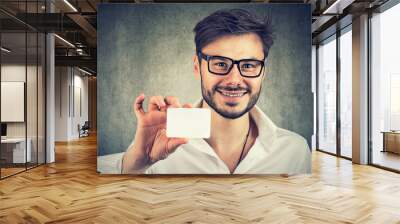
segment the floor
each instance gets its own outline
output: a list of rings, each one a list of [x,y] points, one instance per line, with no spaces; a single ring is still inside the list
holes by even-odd
[[[1,178],[5,178],[5,177],[13,175],[17,173],[25,171],[26,169],[30,169],[35,167],[37,165],[32,163],[27,163],[27,167],[25,167],[25,164],[18,164],[17,167],[11,167],[14,165],[12,164],[5,167],[2,167],[0,171],[1,173]]]
[[[16,168],[1,168],[1,178],[2,178],[15,174],[20,172],[25,171],[25,167],[22,168],[18,167]]]
[[[354,165],[349,161],[318,152],[313,153],[313,175],[284,176],[156,176],[100,175],[96,173],[96,139],[93,136],[76,141],[56,145],[56,163],[42,166],[0,181],[0,223],[159,223],[335,223],[400,223],[400,174],[395,173],[368,166]]]
[[[378,150],[375,150],[373,154],[373,163],[379,165],[387,167],[398,170],[400,171],[400,154],[398,154],[390,152],[382,152]]]
[[[373,164],[389,168],[400,171],[400,154],[398,154],[390,152],[382,152],[381,149],[375,149],[373,153]],[[350,158],[352,157],[351,153],[352,153],[351,149],[347,149],[343,151],[342,150],[341,154],[346,157]],[[336,150],[323,150],[321,151],[326,151],[331,153],[336,154]]]

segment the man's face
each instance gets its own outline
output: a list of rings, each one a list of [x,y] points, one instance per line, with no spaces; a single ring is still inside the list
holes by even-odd
[[[201,81],[202,93],[204,101],[219,114],[224,117],[230,119],[235,119],[240,117],[251,109],[256,103],[258,99],[264,77],[264,68],[259,77],[253,78],[242,77],[237,66],[239,65],[234,65],[230,72],[226,75],[222,76],[210,73],[208,69],[208,63],[204,58],[199,65],[196,56],[195,58],[195,74],[201,77]],[[255,34],[244,34],[242,35],[231,35],[222,37],[207,45],[202,49],[202,53],[211,56],[222,56],[230,58],[234,60],[249,59],[264,60],[263,46],[259,37]]]

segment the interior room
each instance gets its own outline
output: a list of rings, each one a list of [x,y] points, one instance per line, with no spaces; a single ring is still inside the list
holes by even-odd
[[[400,85],[399,44],[400,0],[243,0],[239,1],[117,0],[1,0],[0,5],[0,112],[1,133],[0,156],[0,223],[116,223],[367,223],[400,223],[400,138]],[[155,5],[181,7],[189,3],[205,10],[209,7],[204,2],[229,4],[239,2],[261,8],[262,4],[288,4],[294,7],[308,7],[310,20],[306,25],[311,42],[306,55],[310,55],[310,74],[301,74],[311,81],[306,84],[294,79],[287,79],[287,83],[298,84],[297,96],[286,89],[280,92],[283,96],[294,95],[299,103],[305,91],[311,98],[307,112],[310,119],[310,138],[301,134],[310,150],[311,173],[293,175],[288,173],[259,174],[165,174],[124,173],[127,152],[118,150],[134,144],[121,139],[133,139],[129,118],[137,116],[137,101],[128,95],[139,91],[125,86],[132,82],[150,91],[156,88],[140,79],[122,79],[121,86],[115,86],[104,77],[117,79],[119,74],[101,74],[105,71],[132,72],[125,69],[140,66],[138,62],[128,60],[129,52],[146,57],[150,51],[135,47],[139,38],[154,27],[140,14],[131,15],[139,21],[123,18],[112,27],[121,32],[104,37],[104,18],[100,18],[99,8],[109,5],[126,7]],[[303,128],[302,123],[294,124],[284,118],[291,112],[295,114],[296,106],[290,111],[272,114],[273,121],[278,120],[289,130]],[[165,50],[194,40],[178,41],[172,38],[167,46],[153,46],[164,50],[155,55],[159,61],[164,55],[167,61],[172,59]],[[292,66],[272,58],[270,63],[280,65],[270,70],[284,72]],[[118,120],[101,110],[106,105],[112,108],[120,107],[124,113],[113,114]],[[130,48],[113,39],[112,35],[135,38],[126,42]],[[129,36],[124,23],[141,28],[136,34]],[[131,104],[121,105],[116,90],[123,92]],[[167,28],[158,26],[156,33],[161,37],[168,39]],[[117,50],[126,53],[115,64],[111,58]],[[232,70],[237,63],[237,69],[244,80],[240,60],[232,59]],[[179,82],[173,80],[160,88],[166,91]],[[193,54],[184,64],[192,73]],[[118,123],[127,127],[122,130],[107,132]],[[271,102],[261,102],[268,106],[286,101],[282,98]],[[250,126],[237,166],[241,161],[250,131]],[[283,55],[293,53],[296,48],[270,55]],[[181,91],[192,91],[190,85],[185,85]],[[116,45],[100,46],[106,40]],[[272,87],[262,94],[269,96]],[[150,13],[165,14],[157,9]],[[147,46],[152,46],[152,40],[147,39]],[[277,84],[277,78],[267,84]],[[156,67],[160,73],[167,71]],[[203,56],[208,63],[210,56]],[[179,55],[186,50],[178,49]],[[111,149],[104,150],[101,144]],[[153,81],[160,83],[161,78]]]

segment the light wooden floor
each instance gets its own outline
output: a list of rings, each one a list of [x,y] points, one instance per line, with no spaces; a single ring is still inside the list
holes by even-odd
[[[19,172],[27,170],[24,168],[26,167],[21,168],[23,167],[19,167],[17,168],[1,168],[1,176],[2,178],[15,174]]]
[[[27,167],[26,169],[24,164],[20,165],[17,167],[8,167],[6,168],[2,167],[1,170],[1,178],[4,178],[17,173],[25,171],[27,169],[31,169],[37,166],[36,164],[29,164],[28,162]]]
[[[389,152],[383,152],[376,150],[373,155],[373,160],[374,164],[376,164],[394,169],[399,170],[400,170],[400,154],[397,154]]]
[[[56,163],[37,168],[0,181],[0,223],[37,223],[41,222],[58,223],[250,223],[389,223],[400,223],[400,175],[368,166],[352,165],[351,162],[318,152],[313,154],[313,174],[309,176],[282,177],[278,176],[185,176],[140,177],[136,176],[101,176],[96,173],[96,139],[92,137],[67,144],[56,144]]]

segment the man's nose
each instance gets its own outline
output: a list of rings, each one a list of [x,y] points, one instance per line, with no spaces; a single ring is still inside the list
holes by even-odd
[[[239,83],[241,82],[243,78],[240,73],[239,68],[239,64],[234,64],[231,70],[227,75],[226,79],[231,83]]]

